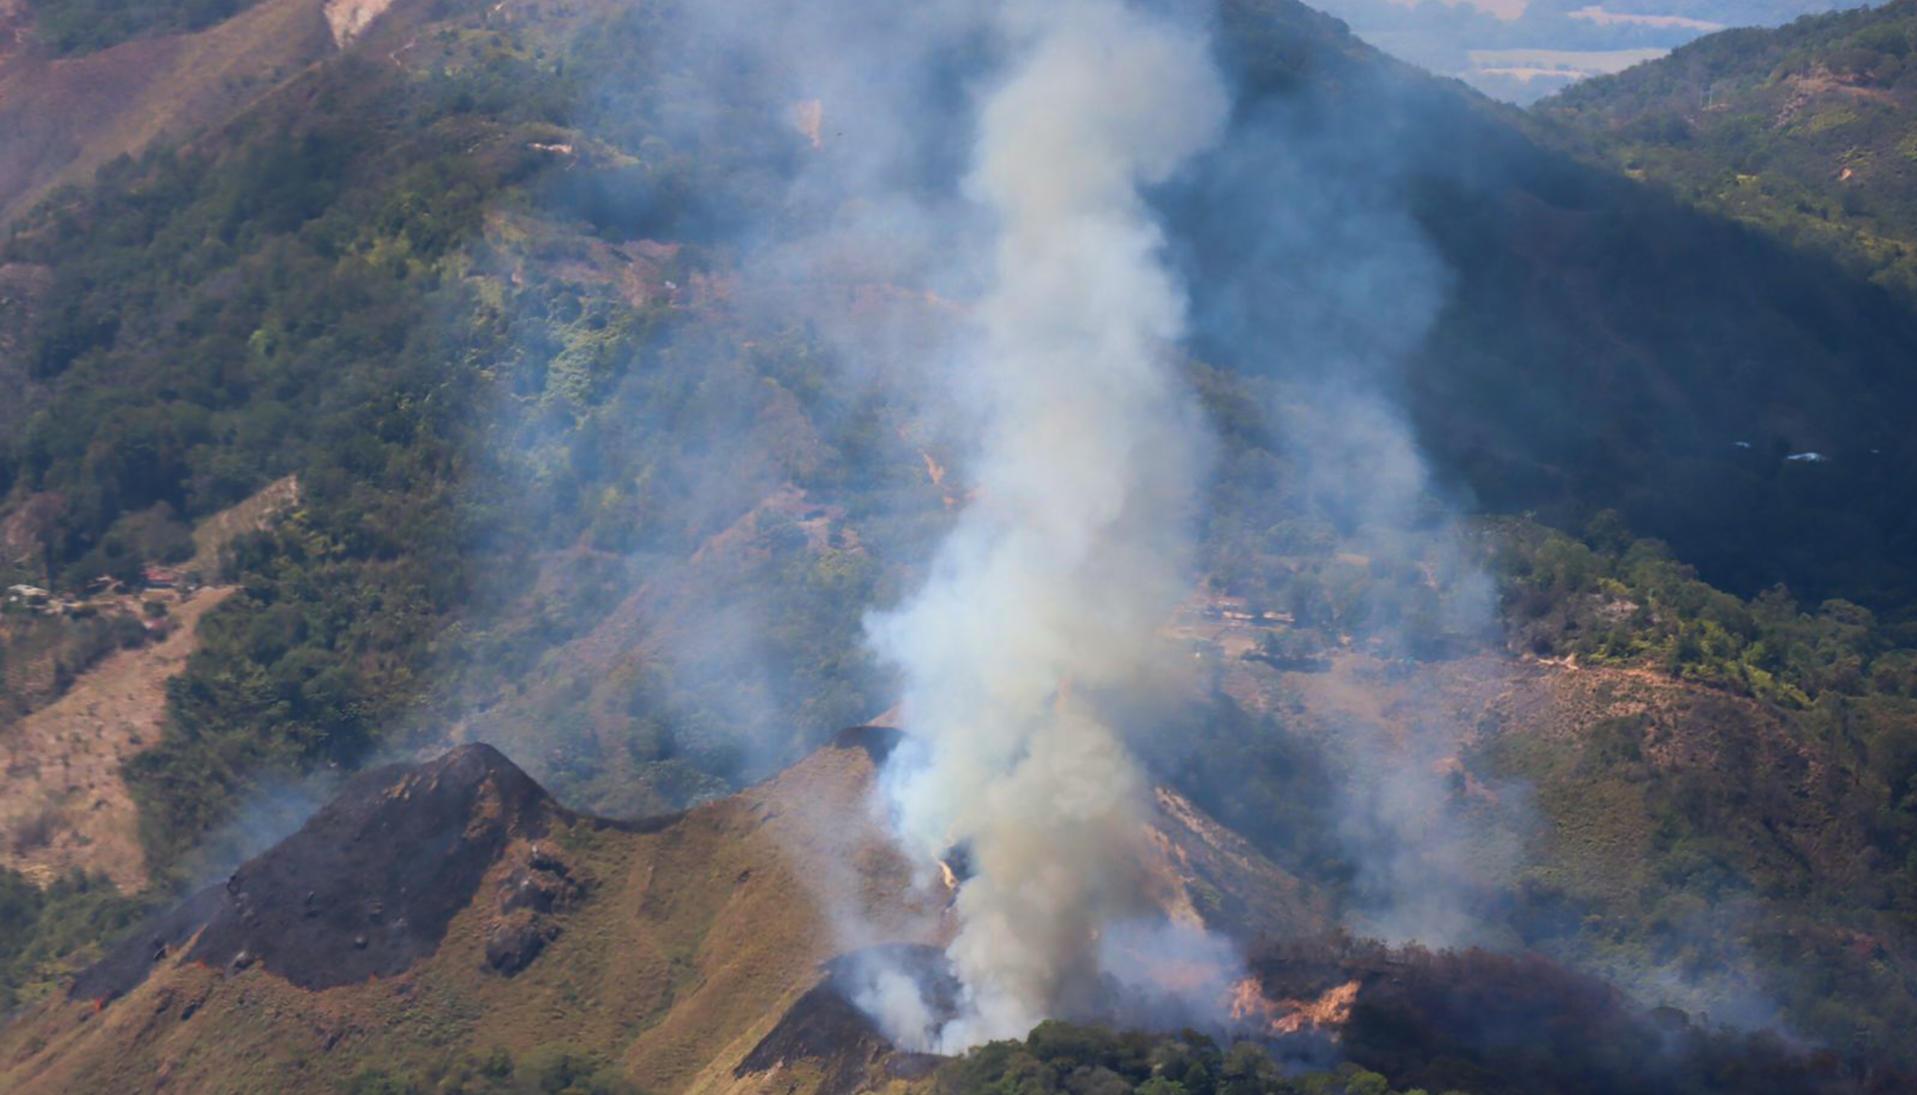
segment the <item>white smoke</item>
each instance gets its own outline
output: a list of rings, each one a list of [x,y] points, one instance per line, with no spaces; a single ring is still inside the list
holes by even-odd
[[[1099,984],[1101,931],[1148,913],[1138,851],[1147,805],[1147,781],[1087,696],[1117,703],[1149,659],[1154,635],[1187,588],[1191,517],[1204,466],[1205,431],[1171,356],[1185,326],[1185,298],[1162,258],[1163,239],[1142,195],[1219,135],[1229,104],[1203,35],[1114,0],[1035,0],[1005,4],[994,16],[1009,47],[1008,75],[983,99],[967,194],[994,218],[997,236],[987,289],[975,309],[959,397],[984,428],[969,469],[977,494],[936,557],[927,583],[899,609],[868,622],[872,645],[903,677],[905,718],[916,740],[890,769],[885,787],[906,849],[925,860],[963,844],[975,872],[957,896],[959,928],[948,954],[963,989],[959,1016],[931,1030],[914,1000],[879,1009],[900,1042],[950,1052],[993,1038],[1023,1036],[1039,1019],[1087,1003]]]

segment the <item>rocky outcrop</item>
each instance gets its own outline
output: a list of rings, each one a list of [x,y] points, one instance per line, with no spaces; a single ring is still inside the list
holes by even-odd
[[[360,34],[391,6],[393,0],[327,0],[323,8],[323,14],[337,44],[343,47]]]
[[[510,977],[527,967],[562,931],[553,914],[563,911],[585,896],[587,886],[566,860],[552,846],[536,843],[517,854],[497,890],[498,914],[487,927],[485,939],[486,964],[490,970]]]

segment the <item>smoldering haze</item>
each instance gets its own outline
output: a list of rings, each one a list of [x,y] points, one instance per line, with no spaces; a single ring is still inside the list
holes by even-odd
[[[1451,273],[1413,212],[1412,181],[1436,138],[1387,126],[1357,129],[1341,122],[1356,112],[1392,117],[1392,86],[1362,82],[1334,92],[1311,89],[1242,106],[1231,130],[1162,201],[1178,247],[1178,268],[1194,286],[1193,342],[1200,355],[1257,377],[1264,422],[1283,461],[1282,483],[1271,499],[1230,498],[1236,521],[1278,520],[1289,538],[1300,528],[1371,572],[1408,576],[1374,583],[1317,625],[1334,647],[1341,640],[1388,662],[1484,647],[1496,634],[1495,590],[1470,551],[1462,517],[1470,504],[1435,479],[1411,423],[1408,365],[1436,323],[1451,287]],[[1502,818],[1461,810],[1450,781],[1469,730],[1426,697],[1392,727],[1332,716],[1325,745],[1341,771],[1328,821],[1352,871],[1346,916],[1366,935],[1436,946],[1494,943],[1481,900],[1511,876],[1527,821],[1521,794],[1505,795]],[[1395,687],[1421,688],[1415,673]]]

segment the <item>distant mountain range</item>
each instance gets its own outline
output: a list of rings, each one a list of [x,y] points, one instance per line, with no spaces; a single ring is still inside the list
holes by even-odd
[[[1493,97],[1527,104],[1588,77],[1613,73],[1654,58],[1702,35],[1732,27],[1779,25],[1805,15],[1859,6],[1863,0],[1484,0],[1324,0],[1314,5],[1347,21],[1360,36],[1383,49],[1441,75],[1456,76]]]

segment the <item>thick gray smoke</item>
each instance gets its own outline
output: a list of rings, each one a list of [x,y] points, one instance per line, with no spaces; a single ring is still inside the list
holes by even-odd
[[[1265,415],[1286,459],[1290,517],[1342,524],[1341,546],[1413,571],[1430,561],[1429,483],[1388,382],[1442,299],[1443,271],[1375,167],[1327,159],[1342,144],[1280,113],[1238,119],[1231,145],[1218,144],[1232,105],[1207,33],[1155,6],[1116,0],[928,4],[896,9],[734,0],[690,9],[661,50],[664,67],[690,66],[700,90],[668,125],[685,147],[741,140],[742,127],[772,122],[800,152],[768,189],[778,196],[725,234],[744,254],[729,308],[766,330],[804,325],[833,349],[835,388],[867,392],[952,465],[954,522],[900,606],[868,620],[869,651],[895,673],[910,739],[887,768],[883,806],[910,858],[925,868],[960,847],[974,870],[957,895],[958,931],[948,954],[963,986],[956,1019],[923,998],[913,971],[874,969],[863,1001],[901,1044],[949,1050],[1023,1032],[1046,1015],[1094,1012],[1107,985],[1147,979],[1126,937],[1215,956],[1226,950],[1159,932],[1141,864],[1149,779],[1116,730],[1135,732],[1144,680],[1164,680],[1163,628],[1198,581],[1193,554],[1215,446],[1179,355],[1192,310],[1244,375],[1276,377],[1282,388]],[[1431,762],[1454,750],[1451,737],[1401,750],[1353,733],[1343,742],[1353,776],[1339,828],[1357,863],[1368,924],[1402,937],[1451,942],[1464,936],[1445,789]],[[751,623],[764,592],[744,583],[702,586],[688,631],[663,646],[676,671],[726,691],[755,657]],[[1160,222],[1191,188],[1234,247],[1193,264],[1204,298],[1188,301],[1179,257],[1212,227],[1183,216],[1174,240]],[[734,494],[728,466],[683,492],[690,501]],[[763,724],[804,698],[755,688]],[[856,304],[873,294],[937,302],[899,314]],[[1371,165],[1397,162],[1391,148],[1346,151]],[[721,102],[742,88],[753,109],[727,113]],[[874,934],[849,923],[843,945],[863,946]],[[1275,274],[1291,283],[1283,301],[1264,296]]]
[[[984,100],[968,193],[992,213],[998,234],[989,288],[978,304],[963,358],[983,435],[970,469],[978,494],[934,560],[930,581],[899,609],[871,620],[873,645],[903,673],[905,719],[917,741],[886,783],[902,840],[924,859],[963,844],[977,873],[957,895],[960,926],[949,953],[964,988],[961,1014],[933,1034],[933,1047],[947,1051],[1022,1033],[1097,985],[1100,931],[1145,911],[1138,850],[1148,783],[1111,728],[1072,690],[1108,694],[1141,674],[1159,629],[1187,588],[1191,520],[1203,456],[1203,430],[1170,353],[1184,326],[1184,298],[1160,257],[1163,241],[1139,188],[1162,180],[1218,134],[1228,103],[1201,36],[1145,16],[1115,0],[1011,4],[998,15],[1013,57],[1011,74]]]
[[[730,0],[678,9],[658,27],[659,57],[639,69],[682,88],[656,127],[689,161],[737,164],[703,232],[715,289],[678,314],[710,309],[718,323],[676,327],[669,362],[607,434],[664,440],[641,457],[633,495],[652,498],[653,526],[687,532],[644,542],[638,626],[578,640],[598,650],[643,634],[676,686],[748,746],[747,777],[790,761],[809,741],[790,724],[821,681],[764,670],[789,575],[739,564],[782,521],[799,563],[909,567],[903,600],[848,583],[835,604],[897,603],[866,621],[873,696],[895,684],[910,738],[886,767],[881,807],[909,858],[927,871],[957,848],[968,864],[948,953],[959,999],[928,999],[919,971],[868,961],[861,1000],[901,1045],[948,1051],[1025,1032],[1044,1016],[1101,1013],[1114,986],[1155,987],[1192,1016],[1237,973],[1232,947],[1190,925],[1167,925],[1143,872],[1150,778],[1128,747],[1167,704],[1166,626],[1203,582],[1195,554],[1224,451],[1196,397],[1185,342],[1200,333],[1248,390],[1272,389],[1257,458],[1283,465],[1281,489],[1257,504],[1295,522],[1337,525],[1331,556],[1366,555],[1419,595],[1476,584],[1424,515],[1438,506],[1390,381],[1443,299],[1443,270],[1376,167],[1327,156],[1349,143],[1232,101],[1209,34],[1156,4],[1119,0],[938,1],[906,7]],[[1433,764],[1456,751],[1449,735],[1405,747],[1354,732],[1341,741],[1351,777],[1338,828],[1356,863],[1366,923],[1396,936],[1446,942],[1466,937],[1447,791]],[[951,464],[943,500],[921,491],[931,516],[883,490],[895,469],[935,465]],[[778,347],[803,341],[830,351],[829,377],[781,370]],[[1437,597],[1434,628],[1468,632],[1483,599]],[[815,871],[821,906],[844,914],[855,878]],[[892,940],[875,926],[836,914],[847,950]],[[850,505],[863,505],[856,543],[833,531]],[[1377,147],[1343,154],[1389,165],[1399,152]],[[856,642],[807,627],[804,646]],[[499,721],[544,724],[503,703]],[[834,481],[819,452],[852,464]],[[1246,535],[1277,542],[1270,522]]]

